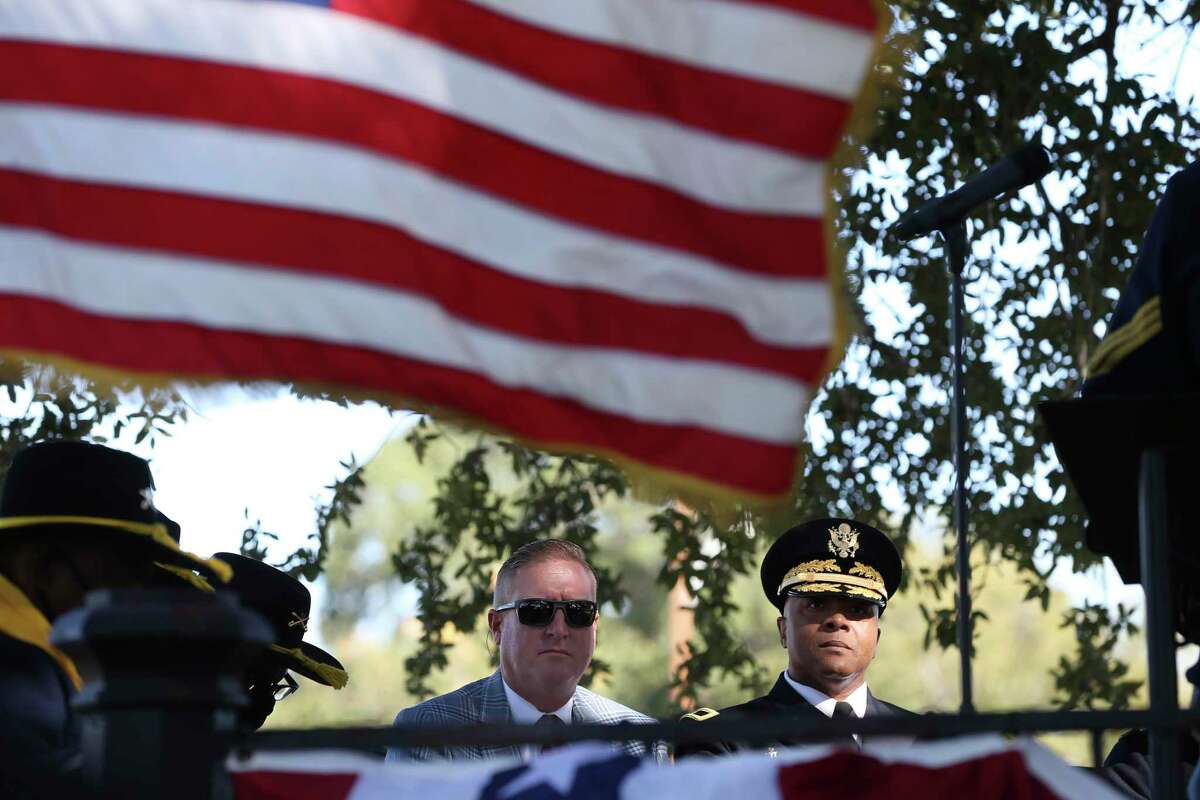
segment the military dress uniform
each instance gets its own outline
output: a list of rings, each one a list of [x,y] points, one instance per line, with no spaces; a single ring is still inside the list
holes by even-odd
[[[1137,495],[1142,452],[1149,447],[1174,448],[1182,453],[1168,465],[1173,494],[1184,497],[1200,476],[1200,467],[1190,454],[1200,442],[1195,409],[1200,400],[1200,237],[1195,230],[1200,214],[1200,163],[1173,175],[1146,233],[1137,263],[1108,324],[1107,333],[1088,361],[1085,381],[1079,399],[1043,403],[1039,406],[1059,458],[1088,512],[1085,544],[1092,551],[1109,557],[1126,583],[1140,582]],[[1189,536],[1172,543],[1182,561],[1200,564],[1200,540]]]
[[[153,506],[153,482],[147,462],[131,454],[84,442],[52,441],[33,444],[15,455],[0,493],[0,536],[63,542],[65,536],[92,537],[122,549],[128,558],[148,568],[151,563],[203,574],[203,578],[219,582],[229,578],[229,565],[200,558],[179,548],[176,526]],[[85,683],[71,658],[50,643],[52,620],[33,600],[38,587],[20,586],[18,577],[0,572],[0,753],[0,796],[6,800],[31,797],[79,797],[77,781],[80,764],[78,722],[69,702]]]
[[[15,584],[0,574],[0,750],[5,754],[0,772],[0,798],[51,796],[54,777],[74,772],[79,768],[79,732],[76,718],[68,702],[83,684],[74,663],[61,651],[49,643],[51,624]]]
[[[810,521],[789,529],[771,546],[761,565],[760,578],[765,596],[782,613],[788,596],[841,597],[867,600],[883,608],[900,583],[902,568],[900,556],[890,539],[877,529],[851,519],[828,518]],[[821,719],[829,716],[806,698],[792,684],[785,671],[767,695],[721,710],[702,708],[685,715],[683,719],[689,721],[796,718],[801,719]],[[735,740],[682,743],[676,748],[676,759],[697,755],[722,755],[745,749],[760,749]],[[861,716],[912,715],[910,711],[874,697],[865,685],[859,688],[865,695]],[[767,746],[767,752],[773,754],[777,748],[801,744],[801,740],[784,737]]]
[[[1168,504],[1168,512],[1174,516],[1171,546],[1172,562],[1182,568],[1175,576],[1182,608],[1194,607],[1198,596],[1193,569],[1200,563],[1200,539],[1190,533],[1192,522],[1179,514],[1200,476],[1200,465],[1192,455],[1200,442],[1195,410],[1200,400],[1200,237],[1195,229],[1200,216],[1200,164],[1194,164],[1173,175],[1146,231],[1135,267],[1113,313],[1102,341],[1089,358],[1081,398],[1043,403],[1039,407],[1058,456],[1088,513],[1085,543],[1091,551],[1110,558],[1125,583],[1140,583],[1139,524],[1139,479],[1142,453],[1149,448],[1168,448],[1168,497],[1184,498],[1181,504]],[[1134,730],[1124,735],[1104,761],[1105,775],[1131,797],[1150,797],[1150,770],[1147,732]],[[1181,770],[1186,774],[1196,762],[1198,750],[1189,733],[1180,734]],[[1194,613],[1177,618],[1176,629],[1190,641],[1200,640],[1200,621]],[[1188,676],[1196,683],[1198,664]]]
[[[1110,320],[1105,337],[1088,360],[1083,398],[1197,391],[1200,386],[1200,237],[1195,229],[1200,216],[1200,163],[1191,165],[1172,176],[1146,232],[1135,267]]]
[[[288,673],[294,672],[318,684],[340,690],[347,685],[350,676],[336,656],[303,639],[307,632],[311,605],[311,594],[301,581],[270,565],[239,554],[220,552],[213,557],[233,567],[232,579],[220,590],[235,593],[243,606],[261,615],[273,628],[276,638],[267,651],[247,666],[246,681],[250,704],[240,713],[240,725],[247,730],[257,730],[274,710],[275,702],[288,696],[299,687]]]

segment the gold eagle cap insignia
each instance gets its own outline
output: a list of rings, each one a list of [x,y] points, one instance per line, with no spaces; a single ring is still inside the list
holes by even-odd
[[[830,539],[828,545],[828,550],[841,558],[853,558],[859,549],[858,538],[860,533],[845,522],[834,528],[829,528]]]

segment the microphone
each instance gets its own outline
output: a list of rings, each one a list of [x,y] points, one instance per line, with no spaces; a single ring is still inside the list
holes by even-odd
[[[974,208],[1000,195],[1023,187],[1045,176],[1052,168],[1049,152],[1041,144],[1031,143],[1011,153],[949,194],[934,199],[901,218],[891,229],[900,239],[909,240],[944,228],[959,221]]]

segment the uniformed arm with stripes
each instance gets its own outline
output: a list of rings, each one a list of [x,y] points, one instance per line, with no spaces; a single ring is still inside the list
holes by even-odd
[[[676,760],[696,756],[714,756],[727,755],[733,752],[733,748],[724,742],[716,741],[683,742],[677,745],[674,751],[674,756]],[[681,717],[681,721],[702,722],[713,719],[720,716],[720,712],[712,708],[702,707]]]

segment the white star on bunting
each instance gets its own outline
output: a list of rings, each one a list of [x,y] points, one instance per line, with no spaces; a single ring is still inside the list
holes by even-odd
[[[612,749],[602,744],[591,743],[582,745],[563,747],[544,754],[530,762],[528,769],[515,780],[502,788],[498,794],[499,800],[506,800],[530,788],[547,785],[564,797],[568,795],[574,783],[576,771],[582,764],[613,755]]]

